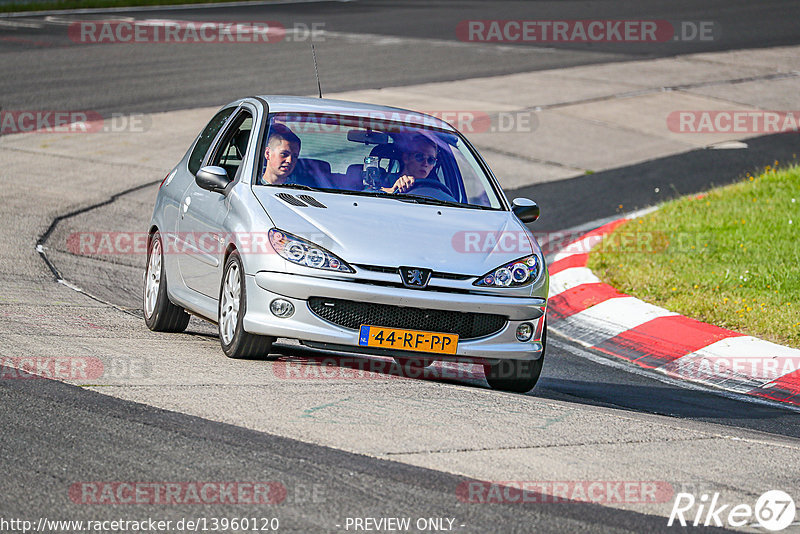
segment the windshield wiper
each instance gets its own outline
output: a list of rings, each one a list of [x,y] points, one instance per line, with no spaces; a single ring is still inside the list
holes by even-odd
[[[388,197],[392,195],[381,191],[359,190],[339,189],[334,190],[329,188],[328,192],[329,191],[341,194],[358,196],[381,197]]]
[[[398,195],[392,195],[391,197],[401,201],[406,200],[410,200],[422,204],[427,204],[444,206],[467,207],[472,207],[469,205],[454,201],[443,200],[420,195],[406,194],[402,194]]]

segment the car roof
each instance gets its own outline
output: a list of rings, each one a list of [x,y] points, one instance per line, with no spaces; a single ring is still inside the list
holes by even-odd
[[[262,95],[258,97],[268,102],[270,113],[279,112],[294,112],[339,113],[353,116],[415,124],[438,128],[446,131],[455,132],[453,127],[440,119],[425,113],[399,108],[349,101],[321,98],[278,95]]]

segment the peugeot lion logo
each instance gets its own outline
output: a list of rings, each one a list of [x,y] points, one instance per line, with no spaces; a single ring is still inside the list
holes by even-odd
[[[426,269],[410,267],[400,267],[400,270],[404,285],[407,287],[422,288],[426,287],[432,272],[430,269]]]

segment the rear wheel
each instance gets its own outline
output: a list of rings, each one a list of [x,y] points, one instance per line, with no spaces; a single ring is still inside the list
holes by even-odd
[[[162,240],[159,233],[155,232],[152,236],[150,241],[143,287],[143,309],[145,321],[150,330],[164,332],[183,332],[187,326],[190,319],[189,314],[182,308],[173,304],[169,299],[167,292],[167,284],[164,269]]]
[[[240,359],[267,358],[273,342],[276,338],[257,335],[246,332],[243,327],[243,320],[246,310],[246,293],[243,268],[238,252],[233,251],[228,258],[224,267],[220,291],[218,317],[219,333],[223,352],[230,358]]]
[[[484,365],[484,371],[487,382],[494,389],[522,393],[532,390],[536,384],[540,376],[545,355],[547,328],[546,322],[543,327],[542,342],[542,355],[536,360],[502,360],[492,365]]]

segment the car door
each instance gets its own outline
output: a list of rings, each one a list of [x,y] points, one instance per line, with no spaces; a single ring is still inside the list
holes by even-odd
[[[191,148],[190,152],[183,163],[176,166],[174,178],[165,180],[164,186],[173,185],[167,189],[165,206],[163,214],[163,226],[161,230],[165,248],[164,264],[168,280],[180,280],[179,285],[184,286],[178,258],[185,246],[181,237],[178,233],[178,225],[183,207],[183,195],[189,184],[195,182],[195,175],[200,168],[213,142],[217,137],[221,129],[238,107],[233,105],[222,109],[215,114],[200,133]]]
[[[183,243],[183,252],[179,256],[179,263],[183,279],[189,288],[212,298],[218,298],[219,286],[222,267],[221,262],[226,230],[225,221],[230,210],[230,203],[225,194],[204,190],[193,179],[184,192],[178,223],[178,234]],[[230,179],[234,182],[238,177],[251,136],[253,120],[251,111],[240,107],[227,123],[204,160],[204,165],[220,166],[226,170]]]

